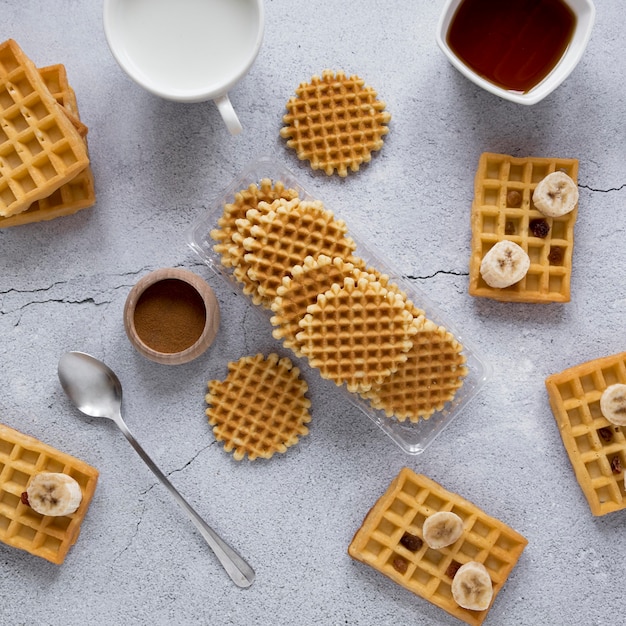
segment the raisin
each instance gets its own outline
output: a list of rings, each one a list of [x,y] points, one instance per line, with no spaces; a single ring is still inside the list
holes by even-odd
[[[620,474],[622,471],[622,467],[621,460],[619,456],[616,456],[611,459],[611,464],[610,462],[612,472],[615,474]]]
[[[519,191],[515,190],[508,191],[506,196],[507,206],[514,208],[520,207],[522,203],[522,195]]]
[[[516,230],[514,221],[508,220],[505,223],[505,234],[507,235],[511,235],[515,234]]]
[[[531,233],[536,237],[541,238],[545,238],[548,234],[550,230],[550,226],[546,220],[542,218],[530,220],[529,226]]]
[[[410,551],[415,552],[419,550],[422,547],[423,543],[422,539],[406,531],[400,539],[400,544],[402,545]]]
[[[404,558],[400,556],[396,556],[392,561],[392,565],[395,570],[402,574],[406,573],[408,566],[408,562]]]
[[[561,248],[557,246],[551,248],[548,257],[550,264],[555,265],[560,265],[563,260],[563,252]]]
[[[30,506],[28,498],[28,495],[26,491],[25,491],[21,493],[20,499],[23,505]]]
[[[450,578],[454,578],[458,570],[461,566],[461,564],[456,561],[451,561],[451,562],[446,570],[445,574]]]
[[[608,427],[605,427],[601,428],[597,431],[599,436],[603,441],[608,443],[608,442],[612,441],[613,437],[613,433],[611,429]]]

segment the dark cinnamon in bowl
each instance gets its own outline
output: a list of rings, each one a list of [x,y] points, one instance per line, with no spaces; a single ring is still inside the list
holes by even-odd
[[[219,305],[211,288],[204,280],[188,270],[173,268],[166,268],[152,272],[141,279],[133,288],[127,298],[124,310],[124,324],[127,336],[135,348],[146,358],[159,363],[173,365],[189,362],[204,353],[212,343],[216,335],[220,321]]]

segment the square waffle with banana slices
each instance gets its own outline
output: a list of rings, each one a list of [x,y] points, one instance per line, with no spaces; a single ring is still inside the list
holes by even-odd
[[[33,202],[26,210],[9,217],[0,217],[0,228],[8,227],[49,220],[72,214],[82,209],[93,206],[96,200],[93,173],[90,164],[72,179],[60,187],[49,196]],[[69,84],[65,67],[61,64],[40,68],[39,72],[52,95],[63,108],[64,112],[72,122],[82,137],[87,147],[86,137],[88,130],[87,126],[81,122],[75,93]]]
[[[372,567],[403,587],[429,601],[459,619],[473,626],[481,625],[528,542],[525,538],[502,522],[488,515],[475,505],[423,475],[417,474],[405,466],[399,473],[384,493],[369,511],[349,546],[348,552],[351,557]],[[452,593],[453,578],[460,567],[471,562],[478,562],[486,568],[492,583],[492,596],[488,609],[479,611],[462,608],[454,599]],[[436,512],[452,512],[460,517],[463,527],[460,537],[450,545],[436,549],[429,547],[423,529],[425,520]]]
[[[287,146],[295,150],[299,160],[308,160],[313,170],[322,169],[328,176],[336,172],[342,177],[359,170],[361,164],[371,162],[372,153],[381,149],[391,116],[385,109],[385,103],[379,100],[376,92],[357,76],[346,76],[344,72],[324,70],[321,76],[313,76],[309,83],[301,83],[296,90],[296,96],[289,99],[286,105],[287,112],[283,117],[284,126],[280,131],[281,137],[287,140]]]
[[[626,384],[626,351],[583,363],[547,377],[545,382],[551,407],[577,480],[588,502],[593,515],[598,516],[626,508],[626,490],[624,485],[626,462],[626,426],[618,426],[608,421],[602,412],[600,402],[604,391],[610,386],[616,384]]]
[[[9,39],[0,45],[0,216],[9,217],[25,210],[35,201],[47,197],[87,167],[89,163],[86,144],[77,129],[50,92],[37,68],[21,49],[15,41]]]
[[[56,564],[63,562],[70,548],[77,540],[82,523],[94,494],[99,474],[97,470],[81,460],[60,451],[32,437],[0,424],[0,542],[23,550]],[[73,514],[57,517],[39,514],[21,499],[26,490],[31,478],[42,472],[59,472],[69,475],[77,481],[82,491],[82,499],[79,507]]]
[[[570,301],[570,287],[574,238],[574,227],[577,217],[578,205],[569,213],[556,217],[549,217],[540,212],[533,202],[533,193],[538,184],[548,175],[557,171],[564,171],[577,185],[578,163],[577,159],[545,158],[519,158],[501,154],[483,153],[480,158],[475,178],[471,218],[472,237],[469,267],[469,292],[472,296],[489,298],[501,301],[539,303]],[[518,244],[529,257],[530,266],[526,275],[517,282],[504,288],[489,286],[482,277],[480,269],[484,257],[496,244],[506,240]]]

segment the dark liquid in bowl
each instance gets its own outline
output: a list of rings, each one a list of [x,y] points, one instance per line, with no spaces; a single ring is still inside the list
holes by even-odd
[[[548,75],[562,57],[572,38],[576,23],[576,17],[570,8],[561,0],[463,0],[453,17],[447,36],[448,45],[461,60],[481,76],[504,89],[526,93]]]

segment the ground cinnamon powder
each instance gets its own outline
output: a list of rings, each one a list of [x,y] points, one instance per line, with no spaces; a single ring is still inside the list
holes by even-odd
[[[201,335],[205,325],[207,312],[202,298],[195,288],[183,281],[172,278],[157,282],[147,288],[138,299],[134,314],[134,324],[137,333],[142,342],[155,351],[171,354],[185,350],[195,343]]]

